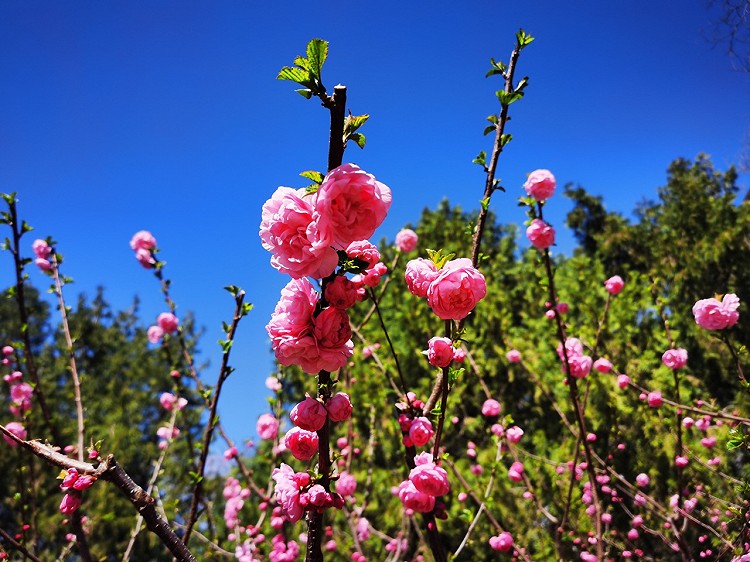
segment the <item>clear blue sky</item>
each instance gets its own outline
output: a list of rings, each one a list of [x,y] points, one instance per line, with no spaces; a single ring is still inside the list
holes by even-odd
[[[733,71],[725,48],[710,43],[712,17],[701,0],[579,2],[541,1],[218,2],[208,1],[51,2],[11,0],[0,3],[0,192],[18,191],[21,212],[40,237],[53,235],[66,259],[64,272],[76,279],[68,298],[102,284],[114,308],[127,308],[138,293],[145,325],[163,310],[156,281],[134,261],[128,243],[135,230],[150,229],[157,237],[181,314],[192,309],[206,330],[201,356],[212,361],[205,380],[215,381],[221,321],[230,319],[233,303],[222,287],[231,283],[243,287],[256,307],[240,328],[232,363],[237,369],[227,384],[221,415],[235,440],[254,436],[255,417],[265,409],[263,380],[274,370],[264,327],[287,278],[272,269],[257,237],[261,206],[279,185],[302,186],[301,170],[326,168],[327,112],[293,93],[293,85],[274,78],[314,36],[330,40],[330,56],[323,73],[325,85],[347,84],[351,111],[373,116],[363,130],[369,141],[364,152],[351,147],[346,155],[393,189],[391,214],[374,238],[392,238],[398,230],[445,197],[467,209],[477,208],[482,188],[482,172],[470,160],[490,143],[482,134],[485,117],[497,110],[494,94],[500,79],[484,79],[490,57],[507,60],[520,26],[538,38],[522,55],[519,73],[531,76],[526,98],[514,106],[509,131],[515,136],[500,164],[500,174],[509,193],[496,195],[492,206],[504,222],[524,221],[515,203],[526,173],[541,166],[553,170],[560,184],[575,182],[604,197],[608,208],[628,214],[641,198],[654,198],[671,160],[709,152],[719,169],[736,162],[748,140],[750,75]],[[559,197],[550,204],[549,215],[560,231],[568,203]],[[11,257],[0,257],[0,283],[11,285]],[[32,269],[32,281],[44,288],[48,281]]]

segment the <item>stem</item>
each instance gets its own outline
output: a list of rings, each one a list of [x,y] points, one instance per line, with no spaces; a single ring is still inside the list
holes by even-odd
[[[231,345],[227,346],[224,351],[219,375],[210,406],[208,422],[204,434],[194,490],[192,497],[190,510],[183,539],[184,545],[188,544],[198,513],[198,506],[202,498],[203,484],[203,477],[214,429],[217,424],[217,411],[222,385],[231,373],[228,363],[231,349]],[[238,324],[243,316],[243,305],[245,292],[241,290],[235,296],[236,305],[232,324],[227,335],[227,342],[231,343],[234,339]]]
[[[20,543],[15,540],[12,536],[0,528],[0,537],[2,537],[3,541],[7,543],[16,550],[24,556],[33,562],[43,562],[28,550]]]
[[[68,321],[67,310],[64,299],[62,290],[63,284],[59,274],[59,264],[55,253],[51,255],[52,269],[52,274],[54,282],[54,288],[58,301],[58,305],[62,320],[63,333],[65,338],[67,351],[69,360],[69,368],[73,382],[77,419],[77,456],[79,461],[83,461],[84,457],[85,429],[81,392],[80,379],[78,374],[72,338]]]

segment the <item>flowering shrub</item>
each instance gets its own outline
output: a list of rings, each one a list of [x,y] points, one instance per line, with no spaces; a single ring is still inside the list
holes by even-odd
[[[443,205],[377,248],[370,240],[399,194],[343,158],[348,141],[364,147],[363,116],[346,115],[344,87],[327,92],[320,77],[328,46],[318,39],[278,77],[298,82],[305,97],[318,97],[343,129],[332,136],[327,172],[303,172],[311,187],[275,189],[261,211],[259,235],[275,269],[289,277],[266,328],[279,368],[265,383],[274,396],[255,424],[260,440],[254,454],[227,439],[220,422],[219,402],[238,323],[250,310],[242,290],[228,286],[236,311],[221,343],[223,361],[215,382],[208,383],[193,361],[192,320],[177,316],[154,235],[138,231],[129,242],[137,261],[159,281],[167,310],[129,341],[130,321],[105,332],[126,355],[105,364],[114,382],[100,375],[101,356],[85,338],[105,328],[84,306],[77,318],[63,298],[62,258],[51,239],[38,239],[25,249],[18,245],[28,227],[17,219],[14,196],[4,196],[10,211],[4,216],[19,281],[13,292],[22,322],[6,338],[2,351],[8,419],[0,425],[20,487],[0,516],[4,554],[49,548],[91,559],[98,548],[119,559],[207,559],[218,554],[247,562],[307,560],[469,560],[742,559],[748,555],[748,454],[746,301],[750,287],[742,259],[749,211],[721,193],[733,176],[717,177],[705,163],[675,166],[661,202],[632,227],[610,214],[601,225],[573,226],[583,245],[572,257],[550,255],[556,231],[543,212],[555,202],[556,180],[550,170],[538,169],[513,188],[527,216],[526,242],[516,240],[514,227],[500,227],[488,209],[497,190],[496,157],[511,139],[505,131],[509,107],[522,98],[527,81],[513,79],[518,57],[533,38],[520,31],[508,65],[492,60],[489,74],[503,77],[498,114],[489,119],[496,138],[491,159],[483,152],[475,159],[488,180],[477,216]],[[62,349],[40,349],[39,327],[28,323],[22,253],[31,251],[59,301]],[[721,233],[686,231],[676,216],[691,203],[717,223]],[[230,474],[210,474],[206,465],[215,436],[225,438],[221,456],[232,466]],[[47,464],[60,468],[61,495],[30,497],[52,473]],[[60,532],[47,537],[36,524],[35,508]],[[570,191],[578,206],[598,217],[591,200]],[[103,408],[100,384],[118,401]],[[144,539],[143,524],[158,537],[158,545]],[[711,247],[711,255],[702,261],[695,248]],[[734,292],[718,298],[700,298],[717,290]],[[124,492],[111,499],[111,486]],[[60,420],[75,420],[59,431]],[[122,407],[122,419],[110,419]]]

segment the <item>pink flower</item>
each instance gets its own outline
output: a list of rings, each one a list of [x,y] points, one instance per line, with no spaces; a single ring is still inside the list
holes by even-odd
[[[42,239],[36,239],[32,244],[32,250],[37,258],[47,260],[52,253],[52,249],[49,245],[47,241]]]
[[[227,460],[231,460],[237,457],[238,453],[239,452],[237,448],[233,446],[230,447],[224,451],[224,458]]]
[[[443,320],[460,320],[466,317],[485,296],[487,291],[485,278],[472,264],[468,258],[461,258],[447,262],[429,286],[427,292],[428,304],[436,315]]]
[[[350,338],[352,334],[348,314],[343,310],[332,307],[328,307],[315,317],[313,333],[315,339],[317,354],[313,351],[310,356],[301,361],[300,365],[307,373],[317,373],[321,370],[334,371],[344,366],[353,353],[353,343]]]
[[[420,453],[415,459],[416,466],[410,471],[409,478],[417,490],[432,496],[441,496],[447,494],[450,489],[447,472],[440,467],[434,464],[432,455],[428,453]]]
[[[15,371],[5,376],[4,375],[3,380],[9,384],[12,385],[21,381],[24,375],[19,371]]]
[[[392,197],[390,189],[385,185],[379,182],[371,175],[352,164],[343,164],[327,174],[314,196],[314,219],[316,223],[316,233],[319,241],[342,251],[353,241],[369,239],[384,220],[391,204]]]
[[[350,418],[353,410],[350,398],[346,393],[339,392],[332,397],[325,406],[328,412],[328,416],[332,422],[339,422],[344,421]]]
[[[719,330],[734,326],[737,322],[739,317],[738,309],[740,302],[738,297],[734,294],[725,294],[721,302],[714,298],[700,300],[696,302],[692,309],[696,323],[705,329],[712,330]]]
[[[418,447],[424,446],[431,439],[434,434],[433,426],[428,418],[424,417],[417,417],[412,422],[408,431],[409,437],[414,445]]]
[[[522,475],[524,471],[523,463],[516,461],[510,466],[508,473],[508,477],[514,482],[521,482],[523,479]]]
[[[553,245],[555,240],[555,232],[554,228],[538,218],[532,220],[531,224],[527,227],[526,234],[531,244],[538,249],[546,249]]]
[[[510,551],[513,547],[513,539],[511,534],[508,531],[500,533],[500,535],[491,537],[489,540],[490,547],[494,550],[502,552],[506,552]]]
[[[41,271],[45,272],[49,272],[53,270],[53,265],[49,260],[42,258],[36,258],[35,263]]]
[[[164,331],[161,327],[157,325],[153,325],[148,328],[147,333],[147,337],[150,343],[155,344],[160,343],[164,335]]]
[[[418,241],[418,236],[415,231],[408,229],[403,229],[398,232],[395,238],[395,244],[398,250],[403,253],[408,253],[416,249]]]
[[[298,427],[294,427],[287,432],[285,436],[284,441],[286,448],[291,451],[292,455],[299,460],[308,461],[317,453],[319,440],[317,433],[304,430]]]
[[[566,339],[565,346],[565,350],[568,358],[576,356],[581,356],[583,353],[583,346],[579,339],[570,337]],[[562,346],[558,343],[557,349],[557,353],[561,361],[565,361],[564,360],[565,355],[563,353]]]
[[[506,432],[507,437],[510,442],[515,444],[520,441],[524,434],[523,430],[517,426],[511,426]]]
[[[624,374],[620,374],[617,378],[617,383],[620,389],[626,389],[630,382],[630,377]]]
[[[278,420],[270,413],[259,415],[256,425],[256,430],[261,439],[266,440],[274,440],[278,434],[279,424]]]
[[[435,503],[435,496],[418,491],[411,480],[406,480],[399,485],[398,492],[398,496],[406,509],[410,509],[417,512],[428,513],[434,509]]]
[[[179,321],[175,315],[169,312],[159,314],[157,318],[157,325],[166,333],[172,334],[177,332],[179,325]]]
[[[338,263],[338,255],[331,247],[330,239],[321,239],[314,218],[314,211],[310,198],[304,198],[305,191],[280,186],[263,206],[261,223],[259,232],[263,247],[272,254],[271,265],[282,273],[288,274],[296,279],[311,276],[317,278],[326,277],[332,273]]]
[[[63,498],[59,507],[60,512],[66,515],[69,515],[73,513],[80,507],[81,503],[81,498],[80,494],[72,493],[66,493]]]
[[[187,404],[187,399],[183,398],[178,398],[172,393],[165,392],[161,394],[159,400],[161,405],[165,410],[170,411],[174,409],[178,410],[182,410]]]
[[[453,361],[454,353],[454,349],[452,339],[445,337],[436,337],[431,338],[428,342],[428,351],[427,355],[430,364],[439,368],[447,367]]]
[[[380,261],[380,253],[378,248],[367,240],[358,240],[350,243],[346,249],[345,252],[350,259],[358,259],[368,264],[368,268],[372,267]]]
[[[430,260],[426,260],[422,258],[418,258],[408,262],[405,271],[405,279],[408,290],[413,294],[421,298],[427,296],[428,289],[432,281],[436,279],[439,273],[434,263]]]
[[[142,249],[137,249],[135,255],[135,257],[142,267],[149,269],[153,268],[156,264],[156,260],[150,250]]]
[[[580,379],[586,377],[589,373],[592,367],[592,361],[591,357],[583,355],[570,357],[568,358],[568,362],[570,369],[570,374],[572,377]]]
[[[521,362],[522,358],[521,352],[516,349],[513,349],[506,353],[506,357],[509,362],[512,363],[517,363]]]
[[[500,403],[496,400],[490,398],[485,401],[482,406],[481,411],[483,415],[487,417],[491,417],[498,416],[501,411],[501,407]]]
[[[2,347],[2,354],[7,357],[13,355],[14,353],[14,349],[11,345],[7,345]]]
[[[593,367],[596,370],[601,373],[609,373],[612,369],[613,366],[611,362],[605,358],[599,358],[594,362]]]
[[[30,384],[23,382],[11,385],[10,391],[10,395],[11,401],[17,404],[21,404],[26,401],[29,401],[33,395],[34,389]]]
[[[644,473],[641,473],[636,476],[636,484],[640,487],[645,487],[649,485],[650,481],[650,479],[648,475]]]
[[[356,490],[357,485],[356,478],[352,475],[345,471],[340,473],[338,480],[336,482],[335,488],[337,493],[342,496],[350,496],[354,494]]]
[[[268,389],[274,392],[280,391],[282,387],[281,382],[275,376],[271,376],[266,378],[265,385]]]
[[[624,281],[619,275],[615,275],[604,282],[605,287],[608,292],[613,295],[619,294],[622,290],[624,286]]]
[[[683,456],[677,456],[675,459],[675,465],[679,468],[683,468],[689,464],[689,460],[687,457]]]
[[[149,252],[156,247],[157,243],[155,238],[149,231],[141,230],[134,234],[130,242],[131,249],[135,251],[144,250]]]
[[[660,407],[663,403],[663,399],[660,391],[653,391],[648,393],[647,400],[650,407],[655,408]]]
[[[81,475],[73,482],[72,489],[79,491],[84,491],[91,487],[96,481],[96,477],[89,475]]]
[[[459,347],[460,348],[453,348],[453,361],[461,363],[465,360],[467,353],[464,349]]]
[[[5,424],[5,428],[12,434],[16,436],[19,440],[26,440],[27,434],[25,427],[21,423],[13,421]],[[4,434],[3,433],[3,437],[8,444],[13,447],[17,446],[17,443],[11,438]]]
[[[275,468],[272,473],[272,477],[276,483],[275,490],[276,498],[284,513],[290,522],[295,522],[299,520],[304,512],[299,500],[300,492],[300,480],[291,467],[282,463],[280,468]]]
[[[714,436],[710,436],[712,437],[706,437],[701,439],[700,442],[702,446],[709,449],[714,448],[717,442],[717,438]]]
[[[556,181],[554,176],[549,170],[543,169],[539,169],[530,173],[524,185],[524,188],[527,194],[539,202],[549,199],[554,193],[556,186]]]
[[[308,431],[315,432],[321,429],[325,424],[327,417],[326,408],[317,400],[308,396],[305,400],[295,405],[290,414],[290,418],[294,425]]]
[[[341,275],[337,275],[332,281],[326,284],[324,295],[329,304],[334,307],[344,310],[353,306],[356,302],[360,301],[362,296],[356,284],[347,278]]]
[[[688,358],[687,350],[680,348],[678,349],[670,349],[664,352],[662,359],[664,365],[672,369],[678,369],[683,368],[687,364]]]

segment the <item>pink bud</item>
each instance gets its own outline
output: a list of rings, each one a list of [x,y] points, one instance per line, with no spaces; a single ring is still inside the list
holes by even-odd
[[[298,427],[308,431],[314,432],[320,430],[325,424],[327,417],[326,408],[317,400],[308,396],[305,400],[295,405],[290,414],[291,421]]]
[[[649,392],[647,397],[648,405],[653,408],[659,408],[663,403],[663,399],[660,391],[653,391]]]
[[[332,422],[340,422],[349,419],[353,410],[349,395],[340,391],[329,400],[326,406],[328,412],[328,416]]]
[[[619,294],[622,290],[624,286],[624,281],[618,274],[608,279],[604,282],[606,290],[613,295]]]

